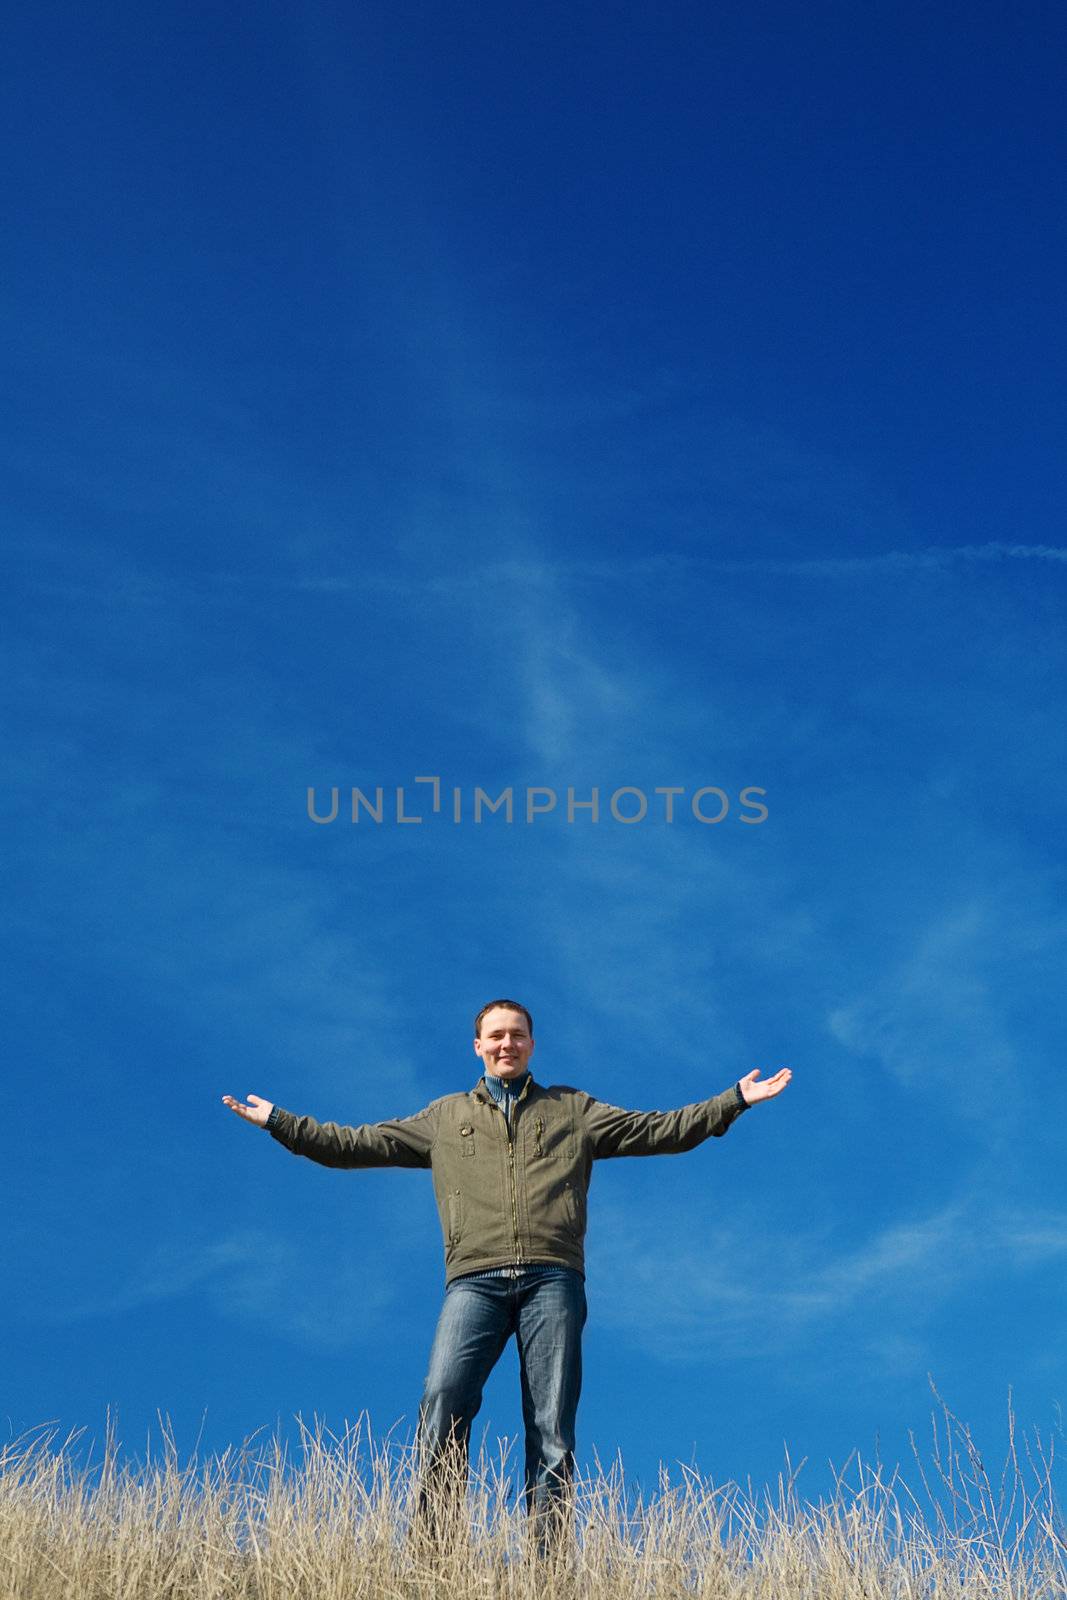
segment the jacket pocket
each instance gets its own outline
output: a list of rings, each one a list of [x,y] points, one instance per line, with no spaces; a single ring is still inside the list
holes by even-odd
[[[568,1182],[563,1190],[563,1212],[565,1226],[576,1238],[580,1238],[584,1231],[584,1197],[572,1183]]]
[[[572,1160],[574,1150],[574,1137],[571,1122],[549,1111],[547,1116],[539,1112],[532,1116],[528,1113],[523,1122],[527,1156],[531,1159],[559,1160]]]
[[[462,1210],[461,1195],[459,1190],[451,1190],[447,1196],[448,1238],[449,1244],[455,1244],[460,1241],[462,1234]]]

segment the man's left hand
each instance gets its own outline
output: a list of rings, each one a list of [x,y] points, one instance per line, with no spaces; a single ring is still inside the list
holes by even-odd
[[[789,1068],[782,1068],[770,1078],[762,1082],[754,1081],[761,1075],[758,1068],[739,1080],[742,1095],[747,1105],[774,1098],[786,1088],[793,1076]]]

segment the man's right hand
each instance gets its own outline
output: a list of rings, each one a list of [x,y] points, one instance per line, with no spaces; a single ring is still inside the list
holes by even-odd
[[[244,1104],[229,1095],[222,1096],[222,1101],[234,1112],[245,1120],[259,1126],[265,1126],[273,1107],[273,1103],[254,1094],[248,1094],[248,1104]]]

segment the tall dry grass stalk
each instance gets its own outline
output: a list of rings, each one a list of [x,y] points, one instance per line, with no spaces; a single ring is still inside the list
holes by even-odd
[[[292,1463],[277,1439],[258,1452],[253,1441],[199,1466],[194,1456],[183,1468],[166,1423],[162,1459],[121,1467],[110,1423],[101,1463],[75,1466],[76,1434],[55,1448],[56,1435],[38,1431],[0,1449],[0,1594],[7,1600],[381,1600],[586,1597],[590,1600],[695,1596],[718,1600],[1058,1600],[1067,1595],[1067,1539],[1053,1490],[1052,1447],[1025,1442],[1021,1461],[1009,1399],[1009,1451],[998,1483],[991,1479],[968,1430],[942,1404],[943,1438],[936,1417],[931,1460],[918,1462],[920,1494],[855,1457],[851,1482],[842,1471],[830,1501],[801,1502],[793,1469],[762,1495],[712,1485],[688,1468],[676,1482],[661,1468],[657,1491],[646,1498],[630,1490],[619,1463],[576,1480],[573,1539],[542,1560],[526,1539],[524,1511],[514,1503],[507,1445],[490,1461],[483,1446],[473,1466],[466,1505],[447,1533],[432,1541],[412,1518],[419,1480],[413,1451],[373,1442],[363,1420],[341,1438],[301,1426],[301,1460]]]

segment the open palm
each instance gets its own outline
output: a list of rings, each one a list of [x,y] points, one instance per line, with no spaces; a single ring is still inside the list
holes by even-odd
[[[221,1100],[234,1112],[245,1120],[259,1126],[265,1126],[273,1107],[273,1103],[254,1094],[248,1094],[248,1104],[244,1104],[229,1095],[224,1095]]]
[[[758,1068],[739,1080],[742,1095],[748,1105],[773,1098],[782,1092],[791,1080],[792,1072],[787,1068],[782,1068],[770,1078],[760,1082],[754,1081],[761,1075]]]

